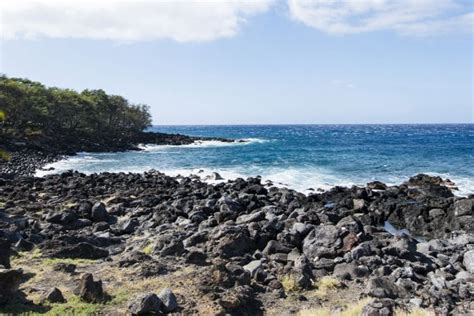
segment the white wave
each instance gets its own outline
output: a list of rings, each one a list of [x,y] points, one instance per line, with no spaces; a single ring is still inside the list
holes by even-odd
[[[398,185],[408,180],[409,176],[398,175],[396,176],[390,175],[380,178],[360,176],[354,177],[335,173],[322,168],[310,167],[291,168],[273,167],[249,166],[244,165],[230,168],[160,168],[151,162],[142,165],[120,164],[118,160],[104,158],[100,159],[94,154],[81,154],[46,165],[43,169],[37,171],[35,176],[42,176],[71,170],[77,170],[86,174],[98,172],[123,172],[140,173],[155,169],[171,176],[188,176],[193,175],[198,176],[203,182],[214,183],[242,178],[261,176],[263,184],[270,180],[273,185],[279,187],[287,187],[306,194],[320,190],[324,191],[336,186],[344,186],[349,187],[353,185],[364,186],[367,182],[378,180],[390,185]],[[431,175],[448,178],[454,182],[459,190],[453,191],[456,196],[466,196],[474,193],[474,178],[454,176],[447,174],[424,172]],[[216,171],[224,180],[217,180],[212,176]]]
[[[354,185],[360,186],[364,186],[369,182],[376,180],[384,182],[388,185],[399,185],[408,180],[409,177],[387,177],[386,179],[368,178],[355,178],[332,173],[330,171],[318,168],[291,168],[287,169],[279,168],[219,168],[212,169],[208,168],[196,169],[178,169],[160,170],[171,176],[188,176],[193,175],[197,176],[203,181],[210,183],[215,183],[242,178],[261,176],[263,184],[270,181],[273,186],[282,187],[286,187],[307,194],[314,192],[329,190],[335,186],[339,186],[350,187]],[[428,174],[440,176],[445,179],[449,178],[455,183],[458,190],[454,190],[453,193],[458,196],[466,196],[474,193],[474,179],[462,177],[454,177],[444,174],[426,173]],[[217,172],[224,179],[220,180],[213,180],[213,172]]]
[[[266,143],[272,140],[267,139],[257,138],[244,138],[237,141],[243,141],[247,143]]]
[[[69,170],[82,170],[83,166],[88,166],[88,168],[95,165],[108,165],[112,166],[119,160],[113,159],[102,159],[97,157],[104,156],[101,154],[95,154],[90,155],[86,153],[80,153],[75,156],[70,156],[65,159],[50,163],[47,164],[41,168],[36,170],[35,176],[40,177],[50,174],[60,173]]]
[[[306,194],[320,190],[328,190],[336,185],[343,186],[350,186],[354,184],[363,185],[365,183],[355,183],[347,179],[339,177],[323,170],[314,168],[308,169],[290,168],[292,169],[272,168],[244,167],[239,167],[235,168],[211,168],[175,169],[159,170],[170,176],[197,176],[203,181],[213,184],[239,178],[245,179],[249,177],[253,177],[260,176],[262,179],[262,183],[267,183],[272,186],[281,187],[286,187]],[[215,180],[213,173],[218,173],[223,179],[219,180]]]
[[[232,142],[227,142],[215,140],[197,140],[190,144],[180,145],[163,145],[145,144],[141,144],[137,147],[145,151],[159,151],[171,148],[199,148],[220,147],[239,146],[252,144],[257,143],[264,143],[269,140],[257,138],[246,138],[244,139],[238,139]]]

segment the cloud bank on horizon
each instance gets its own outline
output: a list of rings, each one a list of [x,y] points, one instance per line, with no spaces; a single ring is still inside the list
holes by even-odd
[[[110,40],[127,42],[169,39],[179,42],[203,42],[232,37],[236,35],[250,18],[259,14],[263,14],[274,8],[286,10],[286,15],[295,21],[325,33],[340,35],[380,31],[389,31],[408,36],[422,36],[452,33],[471,33],[474,25],[474,11],[472,2],[460,0],[290,0],[256,0],[200,1],[196,0],[172,1],[153,0],[133,2],[128,0],[75,1],[71,0],[18,0],[14,2],[4,1],[0,3],[1,16],[0,31],[2,39],[73,38]]]

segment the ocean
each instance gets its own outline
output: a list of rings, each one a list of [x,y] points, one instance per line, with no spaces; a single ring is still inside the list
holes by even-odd
[[[204,178],[216,171],[226,180],[240,177],[261,176],[263,180],[270,180],[276,185],[289,187],[307,193],[314,189],[327,189],[336,185],[362,185],[375,180],[391,184],[399,184],[415,174],[425,173],[451,179],[460,188],[456,195],[466,195],[474,192],[474,124],[456,124],[452,125],[294,125],[208,126],[153,126],[150,131],[200,136],[225,137],[248,141],[244,143],[226,143],[211,141],[182,146],[143,146],[144,150],[114,153],[84,153],[50,164],[45,168],[54,167],[51,171],[37,171],[38,176],[74,169],[88,174],[100,172],[141,172],[153,169],[172,175],[184,175],[197,174]]]

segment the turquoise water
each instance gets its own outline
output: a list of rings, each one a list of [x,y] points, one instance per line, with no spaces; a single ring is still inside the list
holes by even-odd
[[[312,188],[327,188],[334,185],[364,184],[369,181],[377,180],[393,184],[397,184],[418,173],[426,173],[451,178],[460,188],[460,194],[474,193],[474,123],[461,125],[326,125],[250,126],[156,126],[150,129],[154,131],[201,136],[225,137],[248,140],[248,143],[231,143],[207,142],[185,146],[145,146],[142,152],[104,153],[81,153],[77,156],[52,164],[56,172],[73,169],[88,173],[107,171],[141,172],[151,169],[156,169],[172,175],[198,174],[204,177],[213,172],[217,172],[227,179],[260,175],[265,179],[303,191]],[[49,172],[38,171],[38,176]]]

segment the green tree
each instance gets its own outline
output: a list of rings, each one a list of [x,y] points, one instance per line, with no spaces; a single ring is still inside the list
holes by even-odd
[[[0,79],[0,121],[5,132],[14,135],[28,135],[32,133],[40,133],[46,136],[59,137],[77,137],[86,141],[108,140],[119,137],[130,137],[142,131],[151,125],[151,118],[148,106],[131,104],[123,96],[109,95],[104,90],[85,90],[80,93],[70,89],[63,89],[54,87],[48,88],[40,83],[25,79],[9,78],[3,75]]]

